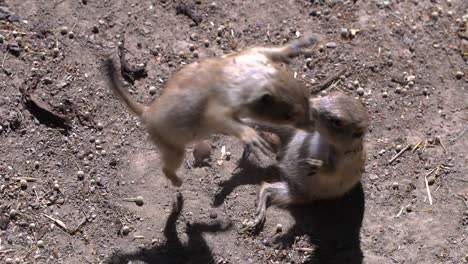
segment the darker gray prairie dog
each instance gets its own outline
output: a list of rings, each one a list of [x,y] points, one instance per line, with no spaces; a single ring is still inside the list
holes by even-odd
[[[258,124],[260,130],[277,134],[281,142],[281,146],[278,155],[278,166],[280,171],[281,181],[273,183],[263,183],[260,189],[255,220],[247,225],[251,227],[257,227],[263,223],[265,218],[267,202],[269,198],[273,204],[284,206],[294,204],[307,203],[312,201],[339,197],[343,195],[359,182],[366,158],[363,140],[369,125],[369,119],[365,108],[358,100],[342,94],[310,99],[311,115],[315,121],[316,131],[308,132],[287,127],[268,124]]]
[[[316,42],[315,38],[310,37],[296,40],[280,47],[253,47],[240,52],[214,58],[209,58],[189,64],[174,74],[167,83],[160,96],[150,105],[143,105],[131,99],[124,89],[112,59],[107,59],[105,65],[112,90],[133,112],[141,118],[152,140],[158,147],[162,156],[163,172],[175,187],[183,183],[176,173],[184,158],[186,145],[207,138],[211,135],[217,133],[233,136],[239,139],[251,149],[258,147],[265,152],[268,146],[255,130],[242,122],[241,117],[268,123],[287,125],[302,129],[311,129],[308,92],[304,85],[295,79],[292,74],[280,65]]]

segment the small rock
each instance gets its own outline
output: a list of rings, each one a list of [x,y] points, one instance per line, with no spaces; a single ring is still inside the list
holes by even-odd
[[[4,36],[0,34],[0,43],[3,43],[5,39],[5,37]]]
[[[195,49],[195,46],[193,44],[189,44],[189,49],[192,53]]]
[[[6,258],[5,260],[5,264],[13,264],[13,259],[11,258]]]
[[[80,179],[80,181],[84,179],[85,175],[85,173],[84,172],[80,170],[80,171],[77,172],[77,177],[79,181]]]
[[[97,25],[93,25],[91,31],[93,31],[91,32],[95,34],[99,33],[99,29]]]
[[[21,179],[20,181],[20,185],[21,189],[25,190],[26,188],[27,190],[27,181],[25,179]]]
[[[435,20],[437,20],[439,17],[439,13],[436,11],[435,11],[431,13],[431,18]]]
[[[68,27],[64,26],[59,29],[59,30],[62,35],[66,35],[67,34],[69,30]]]
[[[379,178],[378,175],[374,174],[369,174],[369,176],[368,176],[370,180],[372,180],[373,181],[378,179]]]
[[[158,89],[154,86],[150,86],[149,89],[149,94],[152,95],[156,94],[157,90]]]
[[[337,43],[335,42],[327,42],[325,46],[330,49],[333,49],[337,47]]]
[[[18,214],[17,210],[13,209],[11,209],[9,213],[11,219],[13,219],[17,217],[18,215]]]
[[[209,216],[210,216],[211,219],[216,219],[218,216],[216,212],[211,212]]]
[[[405,208],[407,212],[412,212],[413,210],[413,206],[410,204],[408,204]]]
[[[392,185],[392,189],[397,190],[399,187],[399,183],[397,182],[393,182]]]
[[[455,75],[455,76],[457,79],[461,79],[464,75],[465,74],[461,71],[457,71]]]
[[[126,236],[127,235],[130,233],[130,228],[127,226],[123,226],[121,230],[122,235]]]
[[[395,150],[397,153],[401,151],[402,149],[402,145],[398,144],[395,148]]]
[[[37,243],[36,242],[38,248],[44,248],[44,244],[43,240],[38,240]]]
[[[348,37],[348,33],[349,35],[348,30],[347,28],[341,28],[340,31],[341,36],[344,38]]]
[[[53,187],[53,188],[55,191],[59,191],[60,189],[60,187],[58,183],[55,183]]]
[[[360,88],[356,89],[356,93],[360,96],[364,95],[364,89],[362,87],[358,87]]]
[[[383,99],[384,98],[387,98],[388,96],[388,94],[385,90],[382,94]]]
[[[209,47],[210,43],[209,40],[204,40],[204,45],[205,47]]]
[[[135,197],[134,201],[137,206],[143,206],[144,204],[144,198],[142,196],[139,196]]]

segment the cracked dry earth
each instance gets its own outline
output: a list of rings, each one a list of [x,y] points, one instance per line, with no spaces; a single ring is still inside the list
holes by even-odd
[[[0,0],[0,8],[0,147],[0,263],[432,263],[466,263],[468,259],[468,180],[467,176],[468,60],[467,2],[463,0],[336,1],[274,0],[244,1],[94,0]],[[158,96],[166,80],[183,65],[196,60],[194,49],[200,58],[220,55],[254,45],[276,45],[307,34],[316,34],[322,41],[306,59],[303,55],[291,62],[291,70],[312,90],[332,75],[340,73],[319,95],[338,89],[360,98],[371,115],[371,127],[366,139],[368,157],[361,185],[343,198],[284,210],[271,207],[263,230],[257,234],[241,233],[242,221],[253,219],[258,184],[271,173],[268,159],[235,170],[243,148],[236,139],[222,136],[211,137],[212,160],[207,167],[194,167],[190,148],[185,163],[179,172],[184,180],[179,196],[161,173],[158,149],[149,142],[142,126],[109,91],[102,76],[101,56],[110,52],[117,54],[118,42],[123,40],[129,64],[145,67],[146,77],[136,78],[128,88],[137,101],[148,103]],[[218,163],[223,146],[232,158]],[[143,196],[143,206],[123,199]],[[406,147],[401,156],[390,164],[389,159]]]

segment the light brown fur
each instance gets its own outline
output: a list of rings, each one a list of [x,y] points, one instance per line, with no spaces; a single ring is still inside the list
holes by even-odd
[[[342,94],[335,94],[329,96],[311,99],[311,117],[315,120],[316,130],[312,132],[307,132],[269,124],[257,124],[260,130],[276,133],[280,138],[282,146],[279,152],[278,166],[281,172],[282,181],[274,183],[263,183],[260,189],[258,201],[257,215],[254,221],[250,223],[250,227],[258,227],[265,219],[267,202],[269,198],[275,205],[286,206],[292,204],[306,203],[321,199],[337,198],[343,195],[359,182],[365,162],[366,156],[363,140],[369,125],[369,119],[365,108],[359,101]]]
[[[173,75],[164,88],[161,95],[148,107],[132,100],[123,88],[115,66],[110,58],[105,63],[112,90],[124,101],[131,111],[140,116],[153,142],[158,146],[162,156],[163,172],[175,187],[183,183],[176,173],[184,158],[186,145],[206,138],[213,134],[218,133],[234,136],[250,147],[258,147],[264,152],[269,147],[254,129],[242,123],[241,118],[248,118],[269,123],[287,125],[310,130],[308,91],[302,84],[293,78],[292,74],[278,64],[300,54],[302,50],[315,42],[315,38],[304,38],[279,47],[254,47],[241,52],[215,58],[210,58],[189,64]]]

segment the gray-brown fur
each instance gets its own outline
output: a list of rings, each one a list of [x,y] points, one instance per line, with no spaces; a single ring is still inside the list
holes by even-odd
[[[366,157],[363,140],[369,125],[368,115],[365,108],[358,100],[342,94],[337,94],[324,97],[311,99],[311,115],[316,127],[315,131],[307,132],[287,127],[268,124],[257,124],[260,130],[276,133],[280,137],[282,145],[278,154],[280,158],[277,165],[281,173],[281,181],[274,183],[263,183],[259,193],[256,218],[249,226],[254,227],[259,226],[265,219],[267,200],[271,199],[272,203],[281,206],[311,202],[315,200],[335,198],[343,195],[359,182]]]
[[[269,146],[254,129],[242,123],[241,117],[273,124],[288,125],[298,128],[310,129],[310,122],[308,92],[304,85],[295,79],[292,74],[279,64],[299,54],[301,50],[315,43],[315,38],[304,38],[279,47],[257,47],[215,58],[209,58],[187,65],[172,76],[159,97],[150,105],[146,106],[133,101],[125,91],[117,72],[116,67],[111,59],[106,60],[107,75],[110,82],[110,86],[122,101],[136,114],[141,118],[152,140],[158,147],[161,153],[164,173],[174,186],[179,186],[183,183],[176,173],[184,158],[186,145],[207,138],[213,134],[218,133],[234,136],[248,146],[255,146],[266,152]]]

